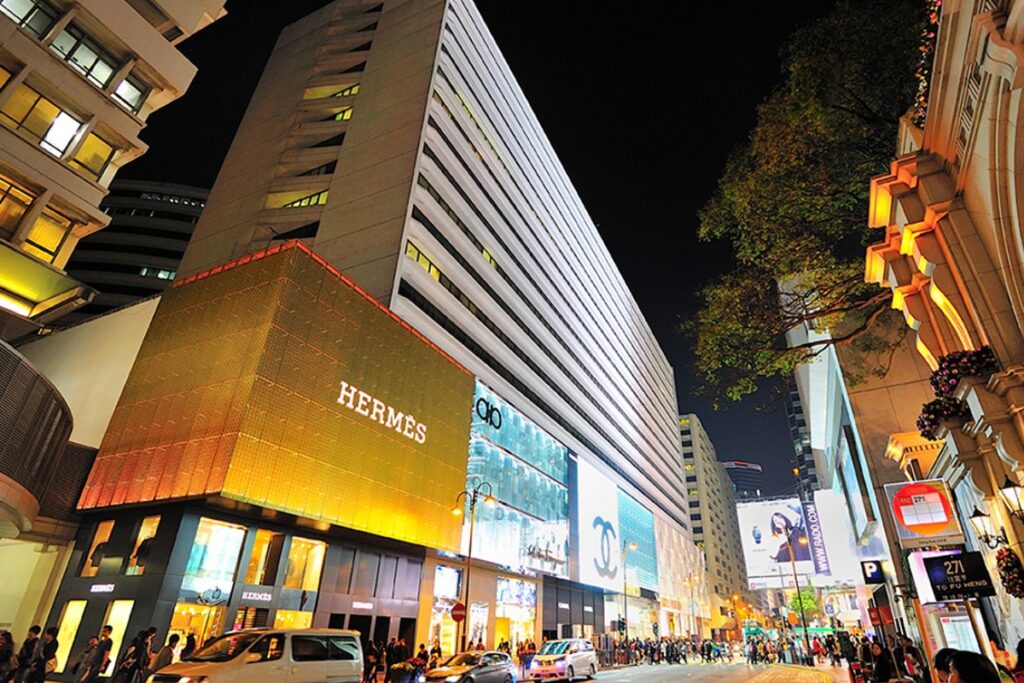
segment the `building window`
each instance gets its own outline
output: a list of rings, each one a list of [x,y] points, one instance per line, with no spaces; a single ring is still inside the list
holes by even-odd
[[[161,269],[150,267],[141,267],[139,270],[139,275],[146,277],[151,277],[164,280],[173,280],[176,276],[176,270]]]
[[[332,161],[325,164],[321,165],[299,174],[299,176],[307,176],[328,175],[334,173],[337,165],[337,161]]]
[[[333,94],[332,97],[345,97],[354,95],[358,94],[360,88],[360,84],[354,84],[343,89]]]
[[[312,622],[313,612],[309,612],[294,610],[282,610],[280,609],[276,611],[273,628],[278,629],[302,629],[311,628]],[[298,661],[299,657],[293,654],[293,658]]]
[[[113,93],[114,99],[127,108],[133,113],[138,113],[145,101],[151,89],[151,88],[140,79],[132,75],[128,75],[126,79],[119,84]]]
[[[125,635],[134,604],[134,600],[116,600],[108,606],[104,620],[100,623],[112,626],[110,661],[116,662],[123,645],[128,645],[125,641]]]
[[[15,185],[0,175],[0,230],[14,233],[21,218],[34,198],[31,194]]]
[[[19,246],[25,251],[48,263],[53,263],[74,225],[70,220],[53,211],[48,208],[44,208],[42,213],[33,225],[25,239]]]
[[[82,123],[62,110],[52,102],[28,86],[20,84],[0,110],[0,120],[3,124],[35,139],[44,150],[59,158],[66,150],[81,127]]]
[[[0,65],[0,88],[2,88],[10,78],[11,72]]]
[[[245,583],[255,585],[274,585],[276,578],[285,535],[261,529],[257,531],[245,578]]]
[[[82,171],[98,181],[114,154],[114,147],[91,132],[86,138],[73,159],[69,161],[69,165]]]
[[[345,107],[338,111],[327,116],[323,121],[346,121],[350,119],[353,111],[352,107]]]
[[[282,206],[282,208],[298,208],[312,206],[322,205],[326,204],[328,197],[329,190],[323,190],[323,191],[295,200],[287,203]]]
[[[70,600],[64,606],[58,624],[58,649],[55,655],[57,662],[54,674],[63,672],[68,660],[73,642],[78,630],[87,602],[86,600]]]
[[[42,38],[54,24],[60,12],[49,3],[44,0],[0,0],[0,11],[7,15],[19,25],[37,38]]]
[[[318,591],[326,547],[325,542],[293,537],[287,560],[287,567],[283,587],[311,591]]]
[[[157,515],[145,517],[141,523],[136,538],[135,545],[131,554],[128,565],[125,571],[126,575],[143,575],[148,560],[152,544],[158,529],[161,517]]]
[[[119,66],[118,61],[109,53],[92,40],[76,25],[70,24],[57,36],[49,46],[51,50],[59,54],[67,63],[100,88],[106,88]]]
[[[114,520],[106,520],[101,522],[97,525],[89,551],[86,555],[86,559],[80,575],[83,577],[95,577],[98,572],[105,553],[106,546],[112,532],[114,525]]]

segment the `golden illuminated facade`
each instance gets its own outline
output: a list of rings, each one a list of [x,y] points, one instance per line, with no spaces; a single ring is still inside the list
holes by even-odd
[[[450,514],[451,502],[464,486],[473,379],[470,374],[302,245],[293,241],[182,281],[164,295],[116,409],[80,501],[80,509],[215,496],[404,541],[454,552],[458,550],[462,523]]]

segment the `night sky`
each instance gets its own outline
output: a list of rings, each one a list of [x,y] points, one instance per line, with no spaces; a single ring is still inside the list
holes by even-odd
[[[750,401],[716,414],[707,402],[692,396],[691,344],[675,330],[699,305],[694,293],[703,283],[732,266],[726,245],[701,243],[696,239],[697,212],[710,196],[729,151],[744,140],[755,122],[755,108],[781,80],[779,49],[786,36],[797,26],[827,11],[829,3],[789,0],[778,3],[703,3],[685,6],[686,23],[678,22],[678,5],[643,4],[643,11],[623,12],[623,5],[564,0],[554,3],[477,0],[479,8],[675,370],[680,411],[699,413],[722,459],[747,459],[766,466],[766,494],[782,493],[794,484],[789,472],[792,449],[783,409],[761,414]],[[142,137],[151,146],[147,155],[123,168],[119,176],[211,187],[281,27],[326,4],[329,0],[293,0],[275,3],[228,0],[226,16],[180,46],[200,70],[186,96],[151,116]]]

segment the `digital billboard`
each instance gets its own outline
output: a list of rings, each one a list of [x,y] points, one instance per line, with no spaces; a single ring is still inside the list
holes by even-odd
[[[619,526],[618,491],[614,482],[581,457],[577,463],[577,512],[579,540],[579,581],[583,583],[621,593],[624,586],[621,564],[622,537]]]
[[[217,496],[443,550],[458,551],[461,521],[449,513],[452,502],[465,484],[473,380],[472,375],[299,242],[289,242],[178,282],[165,292],[121,396],[78,504],[81,509],[197,497]]]
[[[815,557],[818,550],[808,531],[804,507],[798,498],[780,499],[781,500],[742,502],[737,504],[737,513],[748,578],[751,588],[763,588],[769,585],[790,585],[794,567],[798,576],[808,577],[816,573]]]

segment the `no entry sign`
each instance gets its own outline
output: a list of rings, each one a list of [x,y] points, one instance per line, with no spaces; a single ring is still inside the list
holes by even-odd
[[[464,620],[466,616],[466,609],[465,605],[460,602],[454,605],[451,609],[450,614],[452,619],[456,622],[460,622]]]

